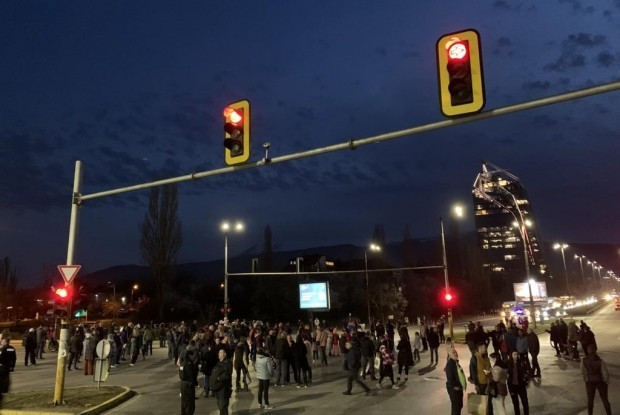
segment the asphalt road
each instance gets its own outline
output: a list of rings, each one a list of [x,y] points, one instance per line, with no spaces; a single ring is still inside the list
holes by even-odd
[[[309,389],[297,389],[293,386],[270,388],[270,402],[275,408],[267,412],[274,414],[328,414],[332,415],[348,413],[379,414],[406,413],[432,414],[449,413],[449,401],[445,388],[445,376],[443,370],[447,351],[442,347],[440,351],[440,364],[436,367],[427,366],[430,359],[429,353],[422,353],[422,362],[411,370],[408,382],[402,382],[399,390],[386,389],[378,390],[374,383],[367,383],[377,390],[373,396],[367,396],[355,385],[352,396],[342,396],[346,384],[340,358],[331,358],[328,367],[313,367],[314,384]],[[177,371],[174,365],[165,359],[165,350],[155,349],[152,357],[139,361],[133,368],[125,364],[113,369],[107,384],[129,386],[138,392],[137,396],[106,414],[124,415],[151,414],[180,414],[179,384]],[[586,414],[586,394],[579,367],[579,363],[556,357],[549,344],[548,335],[543,333],[540,337],[542,349],[539,359],[542,370],[541,383],[529,385],[528,392],[532,414],[556,414],[569,415]],[[612,410],[618,411],[620,407],[620,394],[614,394],[620,371],[620,314],[610,304],[585,320],[595,333],[601,357],[607,362],[611,374],[610,397]],[[23,367],[23,349],[18,347],[18,367],[12,378],[14,390],[52,388],[54,381],[56,359],[48,353],[48,357],[35,367]],[[257,407],[257,381],[250,384],[250,391],[232,395],[230,414],[257,414],[265,412]],[[196,401],[196,414],[217,414],[215,398],[201,398]],[[66,387],[93,384],[92,377],[85,377],[82,372],[67,372]],[[469,355],[465,345],[457,345],[462,365],[467,371]],[[603,414],[602,404],[597,396],[594,414]],[[509,396],[506,401],[506,414],[513,414]],[[390,381],[384,380],[386,386]]]

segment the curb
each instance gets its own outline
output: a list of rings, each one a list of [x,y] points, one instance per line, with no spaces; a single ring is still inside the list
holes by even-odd
[[[78,413],[78,415],[95,415],[99,414],[119,405],[124,402],[128,400],[137,394],[137,393],[128,387],[124,386],[120,386],[126,390],[118,395],[94,407],[88,409],[84,411]]]
[[[117,406],[135,396],[137,393],[128,387],[124,386],[120,386],[125,390],[122,393],[98,405],[80,412],[62,412],[42,410],[37,411],[27,410],[0,409],[0,415],[95,415],[100,414],[112,408]]]

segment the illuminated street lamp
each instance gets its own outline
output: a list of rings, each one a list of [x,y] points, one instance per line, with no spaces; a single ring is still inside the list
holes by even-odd
[[[133,304],[134,298],[134,291],[137,291],[139,289],[139,285],[137,284],[133,284],[131,290],[131,304]]]
[[[228,292],[228,236],[229,232],[233,231],[237,233],[243,232],[245,228],[242,222],[238,221],[232,226],[228,221],[223,221],[220,228],[224,235],[225,242],[224,257],[224,271],[225,275],[224,284],[224,317],[228,317],[228,307],[229,303]]]
[[[565,243],[556,243],[552,246],[554,250],[560,250],[562,255],[566,281],[566,289],[569,296],[570,296],[570,289],[569,285],[568,276],[565,258],[564,250],[569,247],[569,245]]]
[[[365,269],[366,289],[367,302],[368,324],[369,328],[371,323],[370,302],[369,286],[368,269],[368,260],[367,256],[368,250],[375,252],[381,252],[381,247],[377,244],[371,243],[368,248],[364,250]]]

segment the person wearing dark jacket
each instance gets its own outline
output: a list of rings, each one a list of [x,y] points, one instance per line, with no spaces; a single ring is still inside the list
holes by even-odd
[[[377,380],[375,373],[374,361],[375,353],[375,347],[372,340],[369,338],[370,332],[366,333],[360,333],[359,339],[362,358],[361,362],[362,372],[362,379],[366,380],[365,379],[367,373],[366,368],[369,364],[370,368],[370,375],[372,380]]]
[[[215,393],[217,399],[217,403],[220,415],[228,415],[229,400],[232,394],[232,365],[224,350],[220,350],[218,353],[218,357],[219,361],[214,368],[209,379],[209,386]]]
[[[427,336],[428,346],[430,350],[431,361],[431,365],[434,364],[438,364],[438,357],[439,337],[436,327],[433,327],[429,332]]]
[[[540,351],[540,344],[539,339],[536,333],[530,328],[527,339],[528,347],[529,352],[532,358],[531,364],[533,372],[533,377],[541,378],[541,370],[538,361],[538,355]]]
[[[69,354],[67,370],[71,371],[72,365],[75,370],[80,370],[77,366],[77,362],[78,356],[82,350],[83,346],[83,342],[78,329],[76,329],[75,333],[71,336],[68,343],[69,349]]]
[[[179,372],[181,380],[181,415],[193,415],[195,411],[195,388],[197,385],[197,380],[199,357],[198,351],[195,346],[195,342],[192,340],[188,346],[184,349],[182,355],[178,358]]]
[[[451,402],[451,415],[460,415],[463,404],[463,396],[466,383],[465,375],[462,368],[459,364],[457,351],[451,347],[449,349],[449,358],[445,368],[446,376],[446,386]]]
[[[546,330],[550,335],[550,340],[552,344],[552,346],[556,351],[556,356],[560,356],[560,352],[561,338],[560,330],[559,321],[557,321],[551,325],[550,330]]]
[[[595,349],[596,347],[596,342],[594,334],[591,330],[589,326],[586,325],[581,331],[580,336],[580,340],[585,353],[587,354],[590,345],[594,345]]]
[[[531,369],[529,363],[526,359],[522,359],[517,351],[513,351],[508,363],[508,388],[513,404],[515,415],[520,415],[519,398],[523,407],[524,415],[529,415],[529,405],[527,393],[527,384],[530,378]]]
[[[398,372],[397,381],[400,381],[400,376],[404,367],[405,375],[405,381],[408,381],[408,376],[409,368],[414,365],[413,359],[413,355],[409,338],[406,332],[402,333],[397,347],[398,353],[397,358],[398,368]],[[440,341],[439,338],[436,340]],[[431,352],[433,350],[431,347]]]
[[[218,352],[216,351],[214,343],[209,342],[202,346],[200,352],[201,370],[204,375],[204,397],[208,398],[210,394],[209,383],[210,377],[213,369],[216,365],[218,361]]]
[[[241,374],[243,374],[243,389],[248,392],[248,383],[251,383],[251,380],[247,366],[249,359],[249,354],[250,350],[245,337],[241,336],[235,348],[234,355],[234,361],[233,365],[236,373],[236,392],[239,392],[241,389]]]
[[[30,327],[29,331],[24,340],[25,352],[25,366],[28,366],[29,359],[32,365],[36,365],[36,351],[37,347],[36,336],[34,329]]]
[[[569,351],[567,346],[568,344],[568,326],[566,322],[561,318],[559,323],[559,327],[560,341],[561,341],[560,346],[561,351],[566,355],[569,355]]]
[[[609,376],[606,363],[596,354],[596,345],[590,344],[587,351],[589,353],[581,360],[581,370],[583,379],[586,384],[588,412],[589,415],[593,415],[593,407],[596,390],[598,390],[607,415],[611,415],[611,410],[608,398],[608,392]]]
[[[1,403],[3,394],[8,392],[10,385],[10,374],[14,369],[16,361],[16,353],[14,347],[10,345],[10,338],[6,337],[3,337],[0,343],[0,403]]]
[[[289,346],[287,341],[285,332],[281,332],[278,337],[275,344],[275,353],[274,357],[276,360],[276,377],[275,386],[285,385],[286,380],[286,374],[288,367],[287,359]]]
[[[307,349],[303,339],[302,335],[298,335],[295,343],[293,352],[295,363],[295,368],[298,372],[296,377],[298,382],[297,384],[297,388],[301,388],[302,374],[303,376],[304,387],[308,388],[308,378],[309,364],[307,358]]]
[[[346,351],[344,358],[344,368],[347,372],[347,390],[342,394],[347,395],[351,395],[352,393],[353,380],[365,390],[366,394],[369,394],[371,390],[360,378],[359,372],[361,367],[361,351],[357,345],[348,340],[345,344]]]

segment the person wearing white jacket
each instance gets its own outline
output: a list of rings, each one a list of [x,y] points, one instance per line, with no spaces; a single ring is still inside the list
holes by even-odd
[[[415,332],[413,343],[413,353],[414,361],[420,362],[420,351],[422,348],[422,340],[420,335],[419,332]]]

